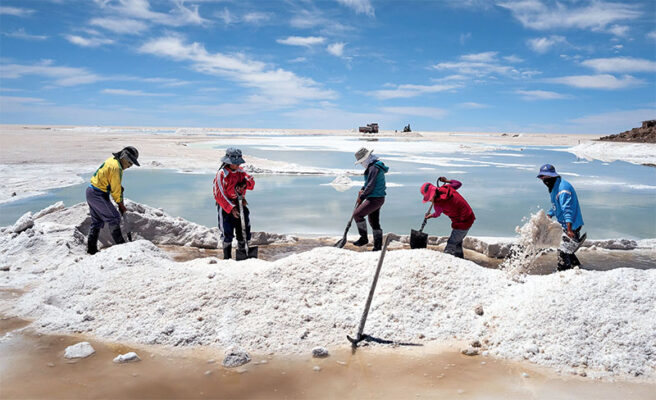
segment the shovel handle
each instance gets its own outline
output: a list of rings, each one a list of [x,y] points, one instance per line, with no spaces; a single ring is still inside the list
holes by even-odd
[[[245,219],[243,211],[243,196],[239,194],[237,196],[239,208],[241,226],[242,234],[243,240],[244,238],[246,254],[248,255],[249,253],[249,248],[248,241],[245,228]]]
[[[422,233],[428,220],[427,216],[426,218],[425,216],[419,232]],[[432,209],[433,205],[432,201],[430,205],[430,206],[427,212],[428,213],[430,213]]]

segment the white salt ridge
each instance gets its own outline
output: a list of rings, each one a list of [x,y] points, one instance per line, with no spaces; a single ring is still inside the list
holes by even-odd
[[[334,180],[327,184],[320,184],[323,185],[328,185],[332,186],[336,190],[342,192],[347,190],[351,187],[360,187],[364,185],[362,180],[355,181],[345,174],[338,174]],[[390,182],[386,182],[386,187],[402,187],[405,185]]]
[[[33,227],[19,234],[0,232],[0,252],[12,251],[12,270],[0,273],[2,287],[23,287],[29,281],[31,290],[14,304],[13,312],[32,321],[35,328],[47,332],[83,332],[106,339],[150,344],[215,346],[261,353],[309,353],[316,346],[339,347],[348,345],[343,337],[356,331],[378,256],[372,252],[359,253],[327,246],[272,262],[254,259],[245,261],[219,260],[215,265],[202,258],[182,263],[173,261],[150,241],[142,240],[109,248],[93,256],[84,255],[84,243],[74,222],[79,223],[76,206],[37,218]],[[525,359],[567,372],[586,366],[588,376],[656,376],[656,312],[653,306],[656,301],[656,270],[616,269],[608,272],[572,271],[544,276],[527,276],[518,284],[501,271],[482,268],[471,262],[426,249],[390,251],[385,260],[365,331],[374,337],[415,343],[421,333],[426,341],[477,340],[485,346],[480,350],[504,358]],[[537,243],[548,242],[549,235],[533,231]],[[483,316],[474,312],[480,305],[484,310]]]
[[[611,162],[619,160],[637,164],[656,164],[656,144],[648,143],[627,143],[594,141],[583,143],[565,150],[567,151],[587,160],[599,160],[605,162]]]

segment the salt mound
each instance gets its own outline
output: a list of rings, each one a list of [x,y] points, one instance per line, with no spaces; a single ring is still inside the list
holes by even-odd
[[[29,283],[29,293],[16,300],[10,311],[33,322],[34,329],[47,332],[84,333],[111,340],[177,346],[196,345],[243,349],[251,353],[308,353],[317,346],[332,348],[347,346],[345,334],[355,334],[379,254],[324,247],[271,262],[255,259],[243,261],[219,260],[211,265],[206,258],[176,263],[150,241],[140,240],[106,249],[93,256],[85,255],[84,237],[72,222],[80,220],[76,206],[35,219],[34,226],[19,234],[5,230],[0,233],[0,254],[12,263],[12,268],[0,274],[2,286],[23,288]],[[426,249],[388,251],[364,332],[375,337],[404,342],[461,340],[470,342],[478,340],[483,351],[505,358],[525,359],[567,372],[585,368],[588,377],[614,375],[656,377],[656,290],[656,270],[618,269],[606,272],[570,271],[544,276],[526,276],[521,284],[512,280],[502,271],[482,268],[471,262]],[[548,243],[550,235],[542,229],[526,229],[538,244]],[[545,223],[544,215],[536,217],[535,222]],[[175,219],[181,227],[187,222]]]
[[[328,185],[332,186],[334,189],[340,192],[343,192],[354,186],[361,186],[361,184],[353,181],[348,175],[344,174],[336,175],[336,178],[331,182]]]
[[[545,249],[554,248],[559,246],[562,233],[562,228],[560,224],[550,219],[543,209],[531,215],[530,219],[521,227],[516,227],[516,232],[520,234],[517,242],[512,246],[508,257],[500,266],[500,268],[516,279],[531,272],[538,257],[543,254]]]

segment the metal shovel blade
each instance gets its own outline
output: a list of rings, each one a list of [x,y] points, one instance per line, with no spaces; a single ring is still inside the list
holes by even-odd
[[[428,234],[423,232],[412,229],[411,231],[410,240],[410,245],[411,249],[416,249],[427,248]]]
[[[236,260],[239,261],[244,260],[250,258],[257,258],[258,256],[258,246],[256,246],[250,247],[249,245],[248,252],[244,249],[237,249],[235,255]]]
[[[345,236],[344,238],[340,239],[339,241],[335,243],[334,247],[341,248],[343,248],[345,245],[347,240]]]

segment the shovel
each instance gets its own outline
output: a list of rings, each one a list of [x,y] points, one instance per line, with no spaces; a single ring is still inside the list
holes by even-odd
[[[343,248],[344,246],[347,242],[347,235],[352,223],[353,219],[353,214],[359,205],[359,201],[357,199],[356,202],[354,209],[348,222],[345,230],[342,239],[335,243],[334,247]]]
[[[132,236],[131,225],[128,218],[127,213],[126,211],[122,216],[123,219],[127,237],[129,242],[131,242],[133,241]]]
[[[425,216],[423,222],[419,231],[412,229],[410,236],[410,245],[411,249],[419,249],[427,247],[428,234],[422,232],[428,220]],[[433,204],[432,201],[429,208],[428,213],[432,210]]]
[[[242,233],[242,236],[245,242],[245,247],[243,250],[238,248],[236,251],[235,257],[237,261],[244,260],[248,258],[257,258],[258,254],[258,246],[249,247],[246,231],[245,217],[243,210],[243,197],[238,194],[237,199],[239,206],[240,217]]]
[[[347,335],[347,339],[351,342],[353,348],[355,349],[360,341],[367,339],[368,335],[364,334],[363,333],[364,328],[368,314],[375,290],[380,272],[386,252],[388,244],[390,240],[389,233],[384,239],[382,248],[373,280],[362,317],[360,323],[357,335],[355,338],[353,338]]]

